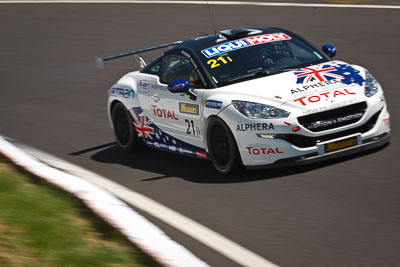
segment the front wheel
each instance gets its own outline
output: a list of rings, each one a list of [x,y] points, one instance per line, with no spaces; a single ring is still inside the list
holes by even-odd
[[[136,132],[134,128],[132,118],[128,111],[122,103],[117,103],[113,108],[111,114],[115,137],[118,145],[122,150],[130,152],[138,149],[141,144]]]
[[[229,128],[226,124],[222,119],[215,117],[210,123],[207,132],[207,142],[209,153],[211,157],[212,162],[215,168],[221,173],[226,174],[235,172],[243,168],[243,164],[240,157],[236,142],[232,133]]]

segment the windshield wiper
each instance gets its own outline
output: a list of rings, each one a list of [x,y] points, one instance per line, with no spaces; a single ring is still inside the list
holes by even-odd
[[[293,69],[283,69],[279,70],[263,70],[258,73],[255,74],[266,76],[268,76],[276,74],[285,72],[295,70]]]

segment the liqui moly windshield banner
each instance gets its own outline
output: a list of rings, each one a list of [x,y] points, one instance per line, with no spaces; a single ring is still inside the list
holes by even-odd
[[[249,37],[229,42],[209,48],[205,49],[200,52],[208,58],[221,54],[228,52],[246,47],[260,44],[273,42],[286,40],[290,40],[292,38],[284,33],[274,33],[270,34],[266,34],[252,37]]]

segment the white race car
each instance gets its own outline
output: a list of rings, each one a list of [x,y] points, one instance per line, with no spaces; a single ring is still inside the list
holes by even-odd
[[[236,171],[244,166],[248,168],[294,165],[308,163],[354,153],[386,144],[390,138],[389,114],[381,86],[373,76],[362,67],[330,59],[337,53],[333,45],[323,45],[322,51],[301,37],[287,30],[276,28],[241,28],[222,31],[217,35],[200,37],[137,50],[105,58],[97,58],[98,67],[102,67],[104,61],[134,54],[142,68],[138,71],[127,73],[109,89],[108,112],[118,145],[124,150],[133,151],[143,143],[147,146],[182,155],[211,160],[216,169],[223,174]],[[138,54],[168,46],[173,46],[147,64]]]

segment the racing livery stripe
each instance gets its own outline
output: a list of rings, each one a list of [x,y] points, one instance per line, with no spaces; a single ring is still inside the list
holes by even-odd
[[[186,156],[204,159],[210,159],[208,153],[204,148],[201,148],[185,142],[168,134],[159,128],[154,122],[150,120],[147,116],[143,115],[143,110],[139,107],[134,107],[129,110],[135,129],[141,142],[146,145],[163,151],[170,152]],[[187,104],[186,102],[181,104]]]

